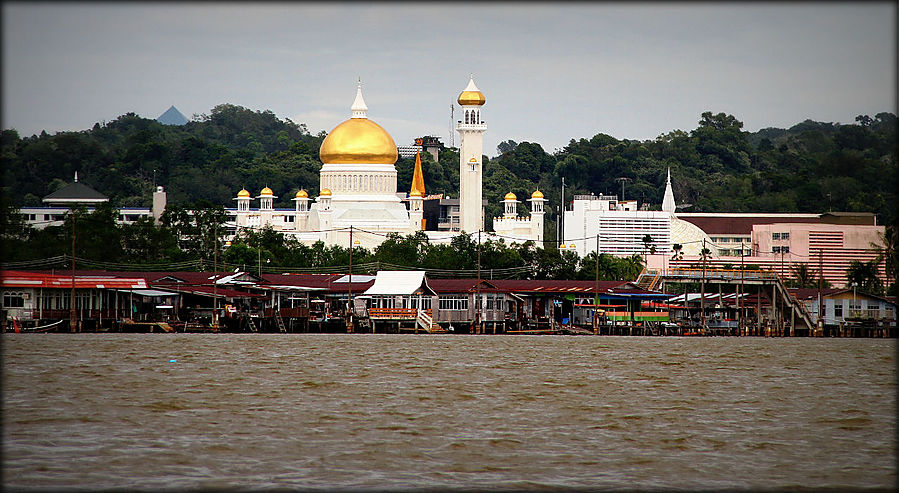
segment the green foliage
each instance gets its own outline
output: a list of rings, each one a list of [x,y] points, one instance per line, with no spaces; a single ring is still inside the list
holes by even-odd
[[[277,191],[276,208],[294,208],[290,200],[300,187],[316,196],[320,166],[318,150],[326,134],[310,135],[305,125],[277,118],[271,111],[256,111],[225,103],[181,126],[169,126],[129,113],[84,131],[21,136],[13,129],[0,132],[4,229],[2,240],[5,259],[39,258],[68,253],[70,234],[65,226],[32,231],[16,226],[15,208],[40,204],[40,198],[66,184],[77,170],[81,180],[109,197],[115,206],[149,206],[154,185],[165,185],[170,205],[164,228],[155,228],[145,221],[113,229],[108,209],[75,220],[84,222],[84,233],[76,232],[76,239],[85,238],[79,254],[97,258],[172,261],[194,258],[208,260],[215,241],[215,224],[241,187],[254,193],[267,185]],[[571,140],[564,148],[550,155],[538,143],[503,140],[494,159],[484,159],[484,194],[488,229],[492,217],[502,215],[501,197],[511,191],[524,200],[538,187],[547,197],[545,238],[553,240],[558,219],[562,177],[566,182],[566,202],[575,194],[618,194],[622,190],[617,178],[626,178],[625,199],[637,198],[656,209],[662,201],[666,172],[670,167],[675,196],[682,210],[732,212],[822,212],[827,210],[874,212],[880,224],[895,224],[899,125],[894,114],[859,115],[853,125],[805,121],[787,129],[766,128],[750,134],[734,115],[706,111],[693,131],[675,130],[648,141],[623,140],[604,134]],[[237,239],[225,256],[247,262],[261,255],[272,264],[290,266],[346,265],[350,257],[347,248],[294,245],[275,233],[261,232],[261,247],[255,236]],[[481,244],[482,265],[529,265],[538,277],[571,276],[593,279],[596,262],[576,261],[545,245],[512,246],[486,241]],[[431,268],[475,268],[477,259],[477,238],[460,236],[449,245],[421,245],[421,241],[396,236],[380,253],[394,262]],[[445,148],[436,163],[428,153],[422,154],[426,188],[431,193],[458,194],[458,149]],[[411,182],[413,159],[398,160],[398,190],[405,191]],[[600,258],[605,275],[623,276],[628,267]],[[379,252],[353,251],[354,263],[378,257]],[[201,201],[199,218],[186,213]]]
[[[883,282],[878,276],[878,264],[876,260],[865,262],[854,260],[850,262],[850,266],[846,273],[849,286],[854,286],[864,292],[878,295],[883,294],[884,290]]]

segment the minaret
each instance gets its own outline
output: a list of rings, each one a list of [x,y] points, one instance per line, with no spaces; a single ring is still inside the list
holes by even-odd
[[[330,231],[332,227],[332,214],[331,205],[332,193],[330,189],[325,188],[321,190],[320,194],[317,200],[318,204],[318,211],[320,230],[320,239],[327,245],[331,245],[332,232]]]
[[[513,219],[517,217],[517,197],[514,193],[510,192],[505,195],[503,202],[504,204],[504,218],[509,219]]]
[[[475,85],[472,75],[468,84],[459,96],[457,101],[462,107],[462,120],[458,121],[456,129],[460,134],[460,229],[467,233],[473,233],[483,229],[484,224],[483,211],[482,188],[483,174],[482,170],[483,142],[483,135],[487,128],[481,116],[481,107],[486,101],[484,96]]]
[[[157,186],[153,196],[152,215],[154,219],[154,223],[158,225],[160,222],[161,217],[166,207],[167,199],[166,193],[162,186]]]
[[[529,200],[531,203],[531,235],[538,247],[542,247],[544,231],[544,201],[545,203],[544,194],[539,189],[534,192]]]
[[[305,231],[308,220],[309,210],[309,204],[308,206],[309,199],[308,194],[304,189],[300,189],[296,194],[294,199],[292,199],[295,203],[295,210],[294,229],[297,231]]]
[[[409,195],[409,199],[410,207],[409,211],[410,223],[410,228],[412,232],[424,229],[423,208],[423,201],[425,194],[425,190],[422,167],[420,156],[420,152],[417,151],[411,189]]]
[[[261,191],[259,196],[257,197],[260,201],[259,214],[260,212],[260,222],[259,226],[263,227],[272,223],[273,215],[273,199],[277,197],[273,196],[273,191],[268,187],[264,187]]]
[[[233,200],[237,200],[237,205],[236,224],[240,227],[245,227],[248,223],[249,209],[251,198],[250,192],[244,188],[238,192],[237,197]]]
[[[676,209],[676,206],[671,186],[670,173],[670,168],[668,168],[667,176],[666,187],[664,194],[662,205],[662,211],[670,213],[674,213]]]

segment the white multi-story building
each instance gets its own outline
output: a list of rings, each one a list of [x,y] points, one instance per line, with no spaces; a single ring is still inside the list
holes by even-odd
[[[638,210],[636,201],[619,201],[616,196],[598,195],[576,195],[572,203],[572,209],[564,211],[564,225],[563,244],[566,249],[573,249],[581,256],[597,251],[618,256],[624,256],[647,253],[647,244],[643,241],[647,234],[652,240],[651,245],[657,251],[671,251],[671,216],[669,212]]]

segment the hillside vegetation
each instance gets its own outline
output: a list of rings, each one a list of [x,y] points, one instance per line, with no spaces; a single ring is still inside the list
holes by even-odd
[[[501,197],[511,190],[524,200],[539,186],[548,199],[547,238],[553,238],[562,176],[566,182],[566,195],[595,193],[621,194],[621,178],[625,178],[624,198],[635,198],[657,210],[662,199],[666,173],[670,167],[675,197],[685,210],[712,212],[793,212],[860,211],[877,213],[880,224],[896,222],[897,158],[897,117],[891,113],[856,117],[856,123],[847,125],[806,121],[787,129],[767,128],[753,133],[742,131],[742,123],[730,114],[705,112],[693,131],[674,130],[651,141],[621,140],[605,134],[571,140],[562,150],[550,155],[537,143],[504,141],[497,157],[485,158],[484,192],[488,219],[501,214]],[[318,150],[325,134],[311,135],[303,124],[277,118],[271,111],[255,111],[225,103],[181,126],[168,126],[130,113],[83,131],[20,137],[15,130],[2,131],[3,196],[15,207],[41,205],[40,199],[71,181],[76,170],[81,180],[109,197],[116,206],[150,206],[154,183],[166,187],[170,203],[184,205],[201,200],[230,207],[238,190],[245,187],[255,195],[265,185],[277,194],[276,207],[292,208],[293,193],[303,187],[316,197],[320,165]],[[427,153],[423,157],[427,192],[458,194],[458,155],[455,149],[446,149],[436,164]],[[401,159],[397,162],[399,191],[407,189],[411,181],[413,159]]]

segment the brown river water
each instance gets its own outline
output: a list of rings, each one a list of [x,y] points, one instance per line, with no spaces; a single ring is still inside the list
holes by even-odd
[[[161,490],[210,489],[398,490],[699,489],[896,489],[896,340],[545,336],[277,334],[3,334],[3,487],[16,490],[122,489]]]

